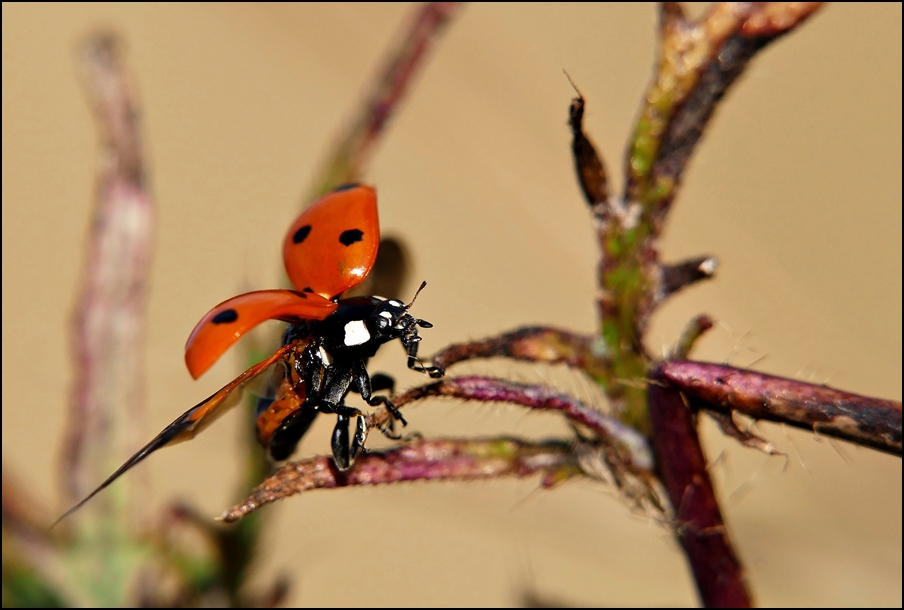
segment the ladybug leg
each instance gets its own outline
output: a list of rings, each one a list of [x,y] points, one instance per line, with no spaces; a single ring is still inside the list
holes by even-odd
[[[300,364],[296,361],[296,371],[303,380],[306,397],[304,405],[325,413],[341,414],[350,417],[360,415],[360,410],[344,405],[344,400],[352,384],[352,372],[350,367],[331,363],[329,358],[319,345],[311,345],[305,351]]]
[[[355,458],[362,450],[366,439],[366,427],[363,415],[359,409],[343,404],[345,397],[353,385],[353,376],[351,367],[336,365],[326,367],[323,379],[323,391],[316,408],[323,412],[337,414],[337,422],[332,435],[331,444],[335,463],[341,471],[345,471],[352,465]],[[356,418],[356,431],[353,439],[350,439],[350,421],[352,417]]]
[[[388,410],[394,419],[402,422],[402,424],[407,426],[407,422],[388,397],[384,396],[377,396],[373,395],[372,381],[366,369],[366,365],[362,359],[354,364],[353,379],[353,384],[360,393],[362,397],[369,405],[374,406],[382,405]],[[400,437],[394,434],[393,429],[387,430],[380,428],[384,435],[397,441]]]
[[[318,408],[323,412],[341,414],[350,417],[362,414],[358,409],[344,405],[344,400],[351,388],[353,379],[352,367],[346,366],[333,365],[326,368],[323,383],[323,390],[319,400]]]
[[[306,347],[300,356],[295,359],[294,366],[299,381],[298,384],[303,384],[306,398],[304,404],[316,408],[323,392],[326,373],[326,366],[321,355],[321,350],[319,344],[311,344]]]
[[[371,390],[375,392],[384,390],[388,390],[390,395],[394,393],[395,389],[395,379],[388,375],[382,373],[378,373],[371,376]],[[396,434],[395,429],[395,418],[391,418],[388,423],[388,430],[380,428],[382,433],[390,439],[397,440],[401,438],[401,434]]]
[[[370,382],[371,392],[375,392],[384,390],[388,390],[391,395],[394,391],[395,387],[395,379],[387,374],[381,373],[377,373],[370,377]],[[381,432],[390,439],[399,440],[401,435],[396,434],[394,428],[395,418],[389,420],[388,425],[388,430],[381,428]],[[351,390],[360,393],[360,379],[359,382],[351,384]]]
[[[425,367],[417,357],[418,348],[421,338],[417,333],[416,327],[411,334],[401,337],[401,341],[406,350],[408,358],[407,367],[415,371],[427,373],[432,378],[440,378],[445,374],[444,369],[434,366],[429,366]],[[415,322],[422,327],[429,328],[429,323],[422,320],[416,320]]]

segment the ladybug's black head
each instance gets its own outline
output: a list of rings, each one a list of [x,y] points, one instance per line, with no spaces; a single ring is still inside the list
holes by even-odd
[[[417,319],[408,313],[408,306],[401,302],[393,299],[388,299],[377,305],[368,317],[367,325],[374,337],[382,341],[386,341],[397,338],[402,338],[417,335],[417,327],[426,328],[431,328],[432,324],[423,320]]]
[[[408,313],[420,292],[426,286],[426,282],[422,282],[411,302],[407,305],[395,299],[387,299],[376,306],[368,319],[368,325],[376,338],[382,341],[398,338],[402,339],[402,343],[408,348],[409,344],[416,343],[420,340],[418,336],[417,327],[426,328],[432,328],[432,324],[424,320],[415,318]]]
[[[411,302],[407,305],[394,299],[377,302],[367,318],[365,323],[371,335],[371,340],[376,344],[384,343],[390,340],[398,338],[406,350],[408,357],[408,367],[416,371],[427,373],[432,378],[442,377],[444,373],[442,368],[434,366],[424,366],[417,357],[419,343],[421,339],[418,333],[418,328],[432,328],[432,324],[424,320],[418,319],[412,316],[409,311],[419,293],[427,283],[423,282]]]

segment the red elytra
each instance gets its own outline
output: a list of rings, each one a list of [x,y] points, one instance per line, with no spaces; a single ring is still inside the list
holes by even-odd
[[[377,256],[380,239],[376,194],[372,187],[351,185],[336,190],[314,203],[293,223],[284,241],[283,253],[285,268],[292,284],[298,291],[315,293],[327,299],[336,299],[344,292],[362,282],[372,269]]]
[[[185,361],[191,375],[196,379],[212,366],[227,349],[252,328],[264,321],[274,319],[290,322],[297,322],[304,319],[322,320],[337,309],[335,301],[345,291],[361,283],[373,267],[379,246],[379,225],[375,190],[368,186],[347,184],[324,196],[307,208],[292,225],[284,241],[283,254],[286,271],[296,291],[270,290],[247,293],[224,301],[205,315],[192,332],[185,346]]]
[[[185,347],[185,363],[192,377],[196,379],[209,369],[238,339],[260,323],[273,319],[289,322],[296,322],[303,319],[324,319],[337,309],[337,304],[318,295],[287,290],[263,290],[243,294],[229,299],[218,305],[202,318],[190,335]]]

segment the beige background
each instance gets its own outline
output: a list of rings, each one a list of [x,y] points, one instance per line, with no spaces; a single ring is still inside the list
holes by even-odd
[[[98,25],[113,26],[128,40],[128,62],[139,87],[159,220],[148,322],[148,438],[189,406],[233,377],[240,365],[232,355],[195,383],[181,364],[184,341],[196,321],[214,304],[243,290],[276,286],[280,279],[280,242],[327,148],[409,10],[405,5],[204,6],[200,5],[3,5],[3,465],[28,478],[38,498],[56,507],[54,471],[71,373],[66,335],[91,210],[96,141],[72,54],[78,39]],[[706,337],[696,356],[901,400],[901,6],[895,5],[832,5],[795,34],[768,49],[729,96],[691,166],[662,245],[665,260],[712,252],[723,262],[717,280],[682,294],[657,314],[648,345],[656,353],[673,342],[687,319],[704,310],[725,324]],[[656,13],[653,5],[473,5],[453,24],[378,154],[367,179],[379,187],[383,232],[403,236],[416,255],[415,278],[430,280],[416,313],[436,324],[424,337],[424,351],[528,324],[546,323],[592,332],[595,250],[592,228],[573,176],[566,119],[572,91],[560,69],[567,68],[588,99],[587,125],[615,176],[654,61]],[[531,481],[429,484],[312,493],[274,506],[262,568],[293,575],[292,603],[317,605],[518,604],[526,590],[561,604],[694,605],[693,587],[679,550],[662,528],[626,510],[603,485],[581,481],[543,492]],[[769,425],[761,428],[790,457],[769,458],[725,440],[707,423],[705,437],[729,523],[761,604],[901,605],[901,459]],[[153,483],[152,506],[179,496],[215,516],[234,499],[239,417],[232,416],[192,443],[158,453],[142,467]],[[565,433],[559,420],[504,407],[433,403],[409,411],[410,428],[427,434]],[[586,381],[541,367],[475,363],[454,371],[491,371],[534,383],[558,379],[565,389],[589,400],[597,396]],[[382,351],[371,369],[394,372],[404,388],[424,380],[406,369],[398,347]],[[330,422],[324,419],[301,446],[303,454],[326,451]]]

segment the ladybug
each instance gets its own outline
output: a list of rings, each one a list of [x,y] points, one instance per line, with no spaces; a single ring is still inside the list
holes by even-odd
[[[407,423],[388,397],[373,392],[394,389],[394,381],[384,374],[370,376],[365,365],[382,344],[398,339],[406,350],[408,368],[438,378],[445,373],[440,367],[425,366],[416,358],[420,341],[418,328],[432,328],[430,323],[412,316],[407,305],[398,300],[369,297],[340,298],[342,293],[362,282],[375,264],[380,239],[375,189],[354,183],[337,188],[308,207],[292,225],[283,243],[284,266],[295,290],[263,290],[246,293],[224,301],[207,313],[195,327],[185,345],[185,362],[193,379],[205,373],[240,337],[262,322],[273,319],[290,322],[277,352],[247,370],[223,388],[181,415],[122,465],[95,490],[60,518],[66,517],[158,448],[190,439],[238,402],[242,388],[257,378],[266,379],[269,395],[258,400],[256,426],[257,438],[275,461],[288,458],[320,412],[338,416],[331,443],[335,464],[341,470],[347,470],[364,447],[366,428],[362,412],[344,403],[349,391],[358,392],[369,406],[384,406],[396,420]],[[356,420],[355,434],[350,438],[350,420]],[[383,433],[395,439],[391,428]]]

